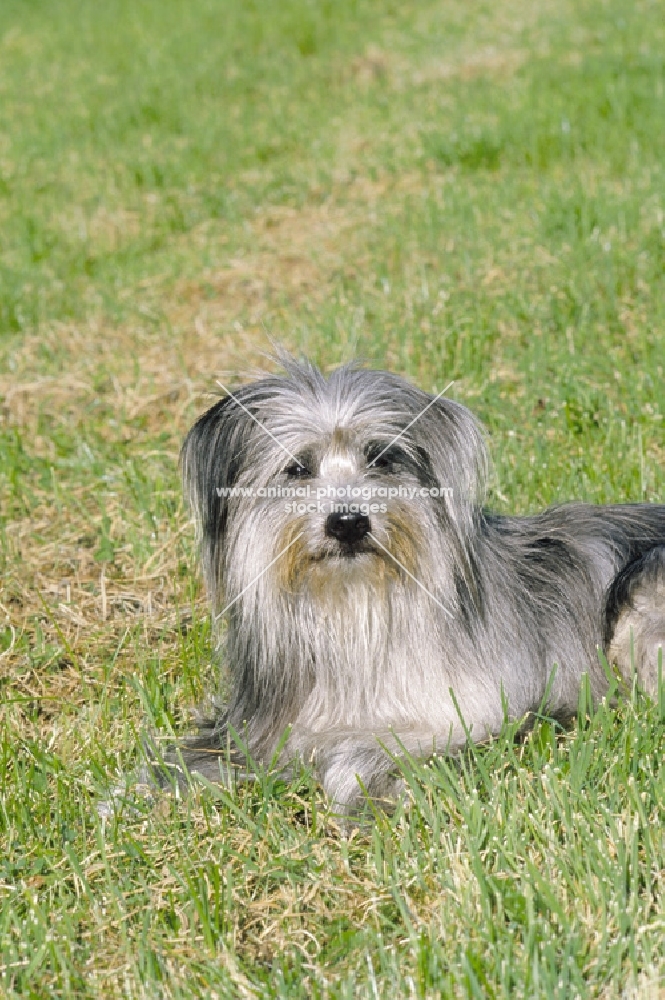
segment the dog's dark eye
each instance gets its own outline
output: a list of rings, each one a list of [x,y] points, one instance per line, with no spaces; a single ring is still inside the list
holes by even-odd
[[[386,447],[386,443],[376,442],[372,442],[367,448],[365,452],[368,467],[385,470],[394,471],[396,467],[404,465],[408,460],[406,454],[399,446],[393,445]]]
[[[286,467],[285,472],[288,477],[296,479],[309,478],[311,477],[311,473],[305,462],[299,463],[295,462]]]

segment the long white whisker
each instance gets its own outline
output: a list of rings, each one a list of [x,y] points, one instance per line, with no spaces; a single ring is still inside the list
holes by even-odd
[[[367,468],[371,468],[386,451],[409,430],[412,425],[440,398],[446,393],[449,388],[453,385],[455,380],[452,380],[448,385],[421,410],[385,447],[378,455],[376,455],[368,465]]]
[[[410,571],[369,531],[367,536],[384,551],[406,574],[410,578],[452,619],[454,616],[450,610],[443,605]]]
[[[222,611],[215,615],[215,621],[222,617],[261,577],[279,560],[298,539],[302,536],[303,532],[301,532],[291,540],[287,546],[269,563],[265,566],[263,570],[246,585],[241,592],[236,595],[225,607]]]
[[[265,425],[261,423],[253,413],[219,380],[216,380],[217,383],[243,410],[288,456],[294,461],[299,468],[303,468],[302,464],[283,443],[278,440]]]

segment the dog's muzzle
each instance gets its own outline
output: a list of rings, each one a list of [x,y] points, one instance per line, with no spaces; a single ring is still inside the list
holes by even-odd
[[[362,541],[370,530],[370,521],[367,515],[360,513],[348,513],[335,512],[328,515],[325,524],[325,534],[337,540],[342,543],[350,545]]]

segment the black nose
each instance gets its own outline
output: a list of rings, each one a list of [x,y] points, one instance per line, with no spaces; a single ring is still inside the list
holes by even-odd
[[[331,514],[326,518],[325,529],[326,535],[334,538],[341,542],[352,543],[361,541],[370,531],[370,522],[369,517],[361,513],[340,513],[336,512]]]

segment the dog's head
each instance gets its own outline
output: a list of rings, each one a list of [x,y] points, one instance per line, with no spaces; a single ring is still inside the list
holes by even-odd
[[[270,376],[238,388],[202,415],[188,434],[181,453],[185,484],[200,531],[207,584],[217,608],[240,595],[259,576],[286,593],[314,595],[332,587],[350,592],[359,581],[382,586],[415,577],[425,583],[437,577],[435,565],[453,547],[456,551],[472,531],[474,513],[484,487],[485,452],[481,431],[469,411],[448,399],[429,396],[392,373],[345,366],[326,377],[312,365],[285,359],[286,375]]]

